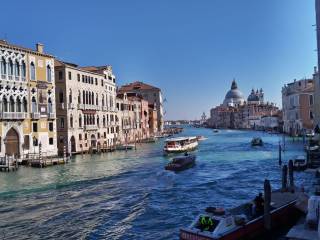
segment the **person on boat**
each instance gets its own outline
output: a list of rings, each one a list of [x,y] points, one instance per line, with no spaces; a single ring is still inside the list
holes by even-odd
[[[258,216],[263,214],[264,210],[264,201],[262,193],[259,193],[259,195],[255,197],[254,202],[254,215]]]
[[[200,224],[200,229],[203,231],[211,231],[212,227],[213,229],[214,224],[212,220],[209,216],[201,216],[199,220]]]

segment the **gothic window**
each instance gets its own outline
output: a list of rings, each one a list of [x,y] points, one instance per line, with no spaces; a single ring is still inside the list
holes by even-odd
[[[50,97],[48,100],[48,113],[52,113],[53,111],[52,101]]]
[[[14,65],[15,67],[15,76],[18,77],[20,76],[20,66],[18,61],[16,60]]]
[[[70,125],[72,129],[73,127],[73,116],[71,114],[70,119]]]
[[[7,74],[6,73],[7,68],[6,70],[7,65],[5,60],[3,56],[0,60],[1,62],[0,61],[1,74],[3,75]]]
[[[31,61],[30,68],[30,78],[31,80],[35,80],[35,64],[32,62]]]
[[[26,76],[26,66],[24,61],[23,60],[21,67],[21,74],[24,79]]]
[[[25,97],[23,99],[23,112],[27,112],[27,101]]]
[[[12,76],[13,74],[13,69],[14,69],[12,60],[10,59],[9,58],[8,72],[8,74]]]
[[[4,97],[3,100],[3,112],[8,112],[8,102],[6,97]]]
[[[31,108],[32,113],[33,113],[37,112],[37,107],[36,98],[34,97],[32,97],[32,110]]]
[[[10,112],[14,112],[15,110],[15,103],[13,98],[11,95],[10,100]]]
[[[19,97],[17,98],[16,111],[17,112],[21,112],[21,101]]]
[[[47,80],[48,82],[52,82],[51,68],[50,65],[47,65],[46,72],[47,76]]]

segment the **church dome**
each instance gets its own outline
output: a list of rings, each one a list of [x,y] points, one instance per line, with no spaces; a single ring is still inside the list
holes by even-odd
[[[247,99],[249,101],[247,102],[260,101],[259,97],[257,93],[256,94],[253,88],[251,92],[251,93],[248,97]]]
[[[227,93],[225,97],[224,104],[224,105],[237,104],[241,104],[245,101],[242,93],[238,88],[236,83],[234,79],[231,86],[231,88]]]

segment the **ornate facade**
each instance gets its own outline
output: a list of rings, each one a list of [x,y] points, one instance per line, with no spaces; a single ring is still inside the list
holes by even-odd
[[[0,43],[0,105],[1,122],[0,127],[1,144],[0,155],[12,155],[20,157],[33,153],[39,153],[40,147],[43,154],[50,156],[57,154],[55,119],[55,97],[54,88],[55,84],[53,71],[54,67],[54,60],[52,56],[44,53],[42,44],[37,44],[36,50],[29,49],[10,44],[2,40]]]

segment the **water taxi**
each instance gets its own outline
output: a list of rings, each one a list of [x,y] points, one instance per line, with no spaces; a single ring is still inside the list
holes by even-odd
[[[180,137],[176,138],[171,138],[166,140],[165,143],[164,151],[167,153],[178,153],[191,151],[197,148],[198,144],[198,140],[197,137]]]
[[[184,156],[177,157],[173,159],[170,163],[166,165],[165,170],[173,171],[176,172],[185,170],[191,168],[195,165],[195,161],[196,157],[194,155],[190,155],[186,153],[186,155]]]

